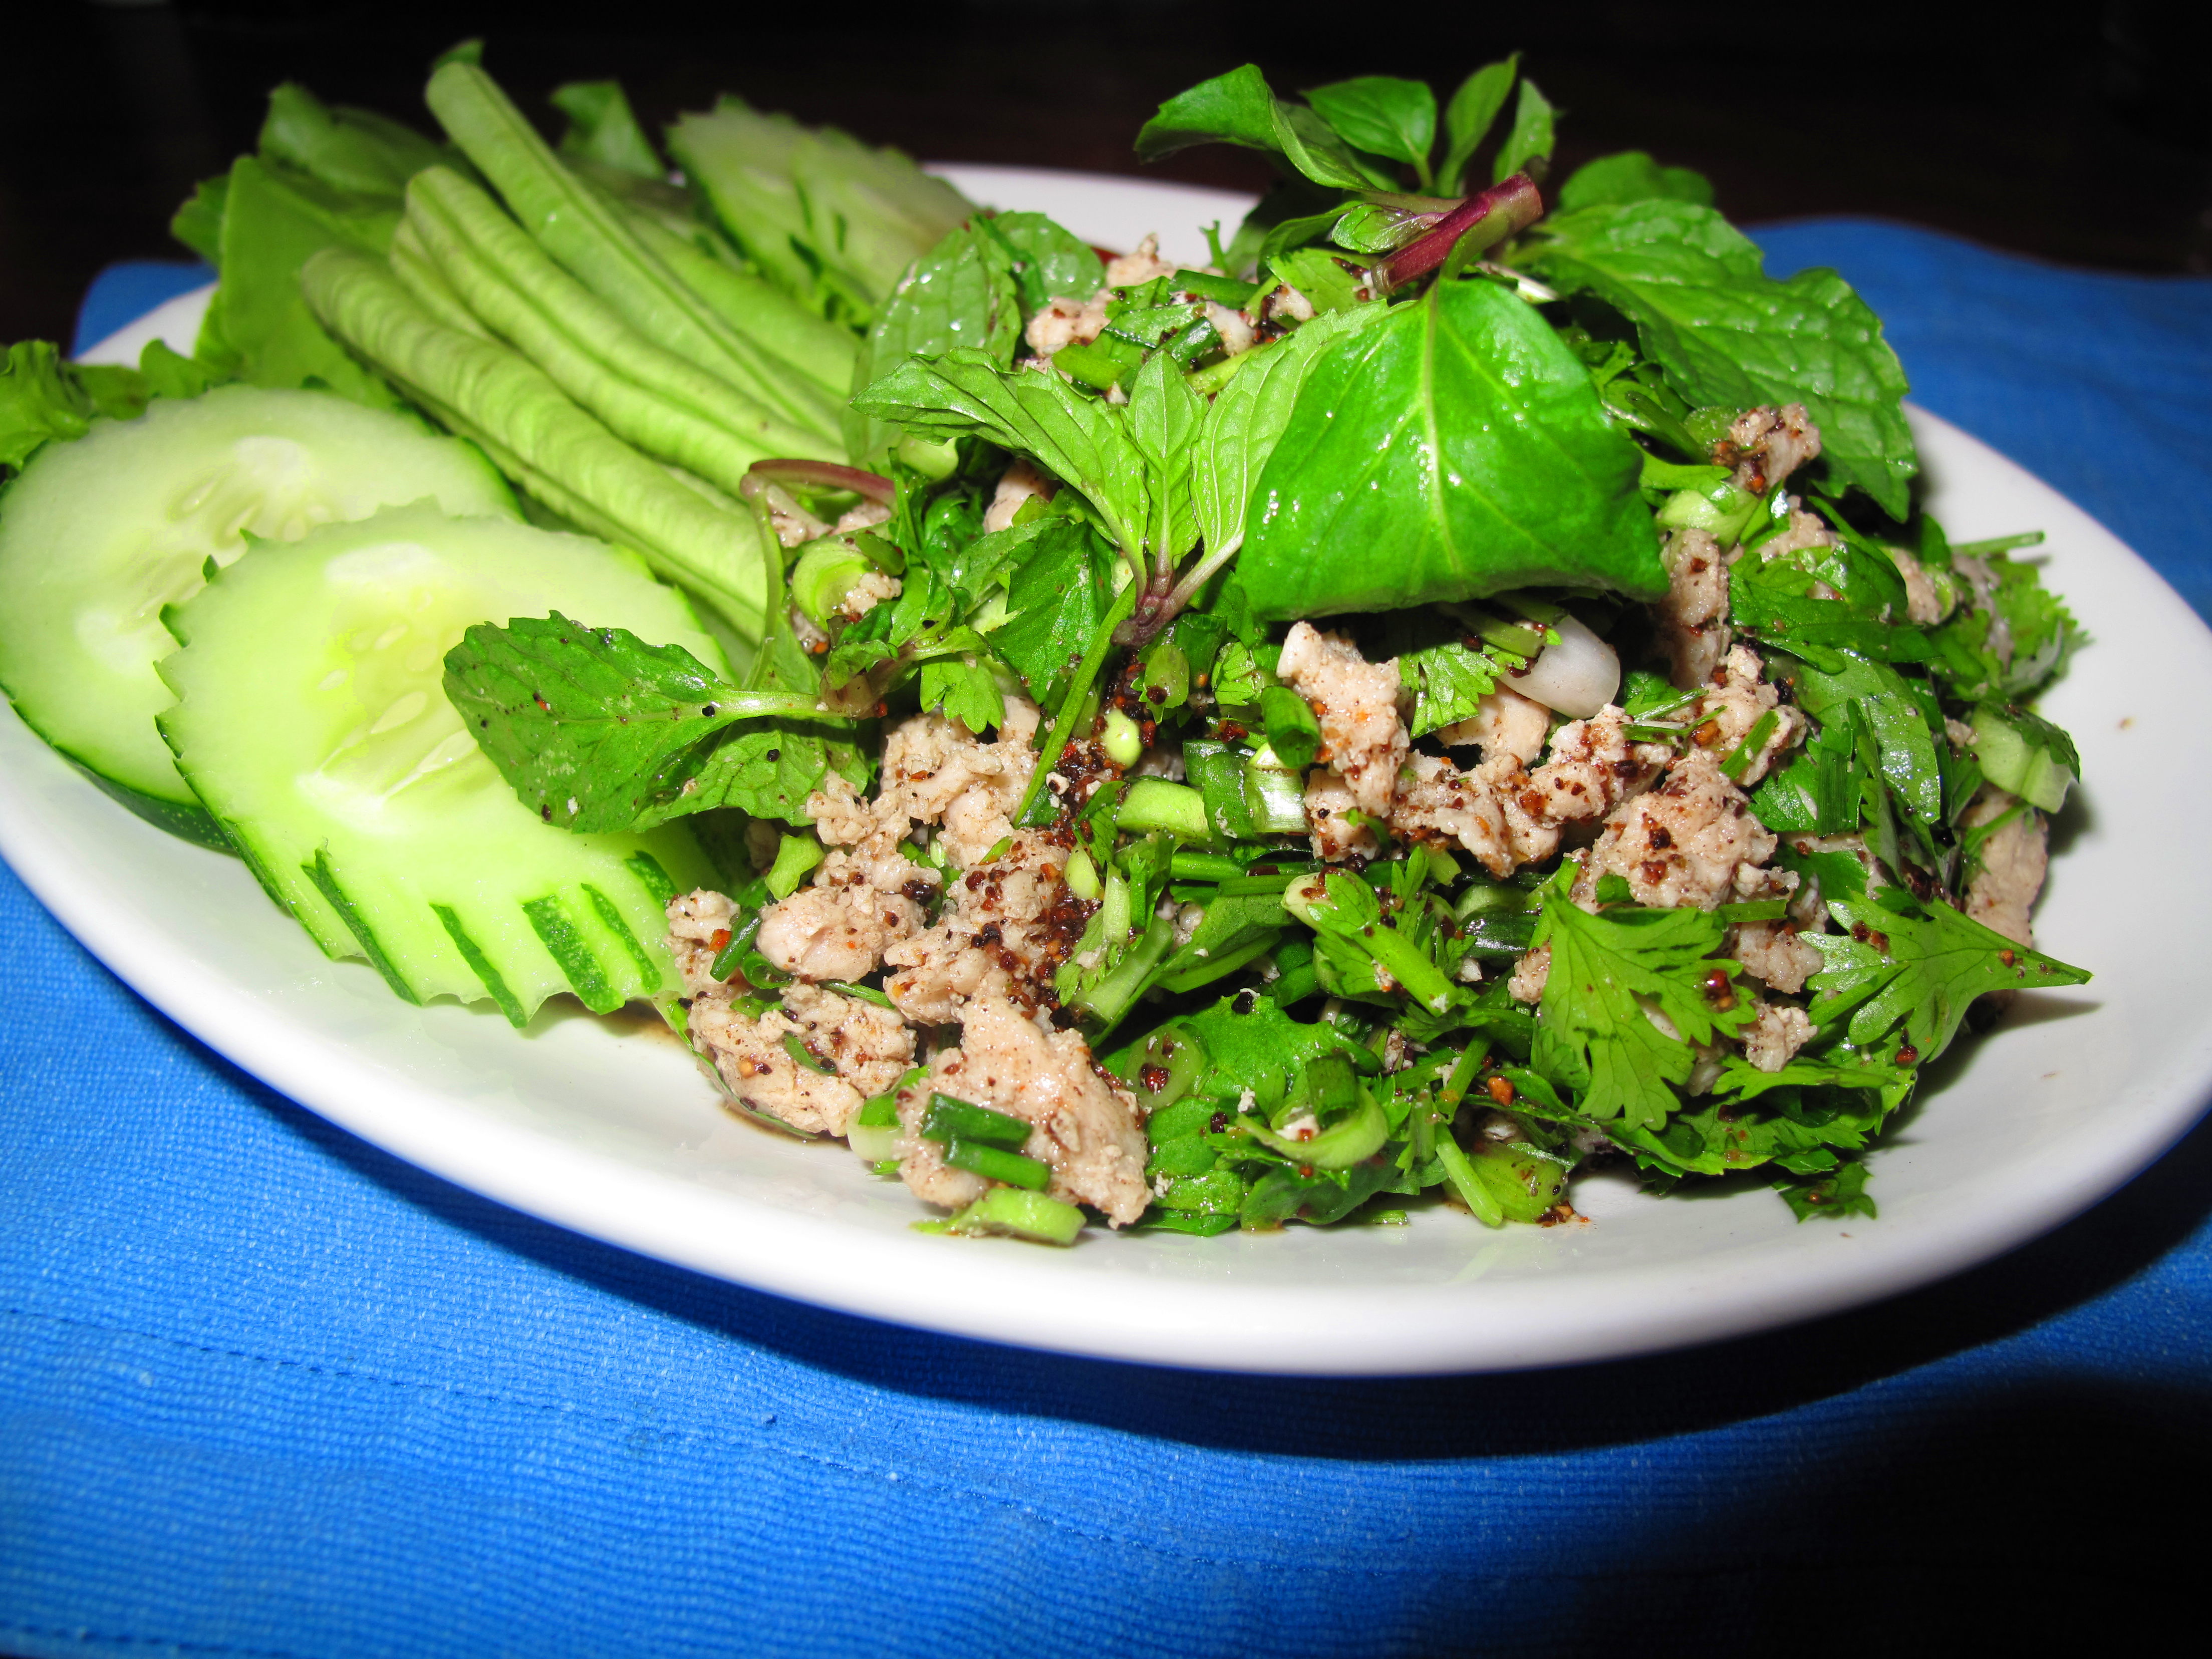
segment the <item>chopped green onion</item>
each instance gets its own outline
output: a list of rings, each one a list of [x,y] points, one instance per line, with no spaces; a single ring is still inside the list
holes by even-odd
[[[1453,1189],[1474,1215],[1486,1227],[1502,1227],[1506,1218],[1504,1208],[1476,1172],[1464,1151],[1448,1133],[1437,1138],[1436,1152]]]
[[[1768,709],[1760,715],[1741,742],[1721,763],[1721,770],[1732,780],[1740,780],[1772,735],[1780,717],[1775,709]]]
[[[1178,269],[1170,280],[1171,292],[1193,294],[1233,309],[1241,309],[1253,295],[1253,283],[1188,269]]]
[[[933,1092],[920,1132],[923,1138],[946,1143],[957,1139],[1007,1148],[1018,1148],[1026,1141],[1031,1126],[1024,1120],[940,1092]]]
[[[1200,881],[1222,881],[1239,877],[1243,873],[1243,866],[1236,860],[1223,855],[1177,848],[1171,856],[1170,872],[1176,878]]]
[[[786,1032],[781,1038],[781,1045],[788,1055],[800,1066],[821,1074],[833,1077],[839,1075],[836,1067],[813,1053],[797,1032]]]
[[[1082,1212],[1076,1206],[1015,1187],[1000,1187],[990,1189],[981,1198],[956,1213],[935,1230],[957,1233],[1000,1233],[1063,1247],[1071,1244],[1085,1225]]]
[[[1064,876],[1069,890],[1080,900],[1095,902],[1098,901],[1102,889],[1097,867],[1088,851],[1079,846],[1072,851],[1065,868]]]
[[[1146,777],[1133,780],[1116,816],[1118,828],[1138,834],[1158,830],[1183,840],[1206,840],[1211,837],[1203,799],[1197,790],[1161,779]]]
[[[1117,708],[1109,710],[1105,716],[1102,744],[1109,757],[1117,765],[1125,769],[1134,764],[1142,753],[1143,744],[1140,727],[1128,716]]]
[[[1318,753],[1321,738],[1319,725],[1310,704],[1297,693],[1286,686],[1268,686],[1261,692],[1260,706],[1268,745],[1285,770],[1302,771],[1312,765]]]
[[[1288,835],[1306,833],[1308,826],[1304,805],[1303,781],[1296,773],[1259,765],[1256,757],[1245,762],[1243,776],[1244,804],[1255,835]]]
[[[846,981],[821,981],[821,988],[837,994],[869,1002],[886,1009],[895,1009],[895,1006],[888,995],[877,988]]]
[[[1042,1191],[1050,1182],[1050,1167],[1036,1158],[981,1142],[955,1139],[945,1143],[943,1157],[947,1166],[969,1171],[1012,1186]]]

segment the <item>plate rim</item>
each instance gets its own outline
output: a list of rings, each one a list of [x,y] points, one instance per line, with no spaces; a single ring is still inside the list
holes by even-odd
[[[2124,1185],[2185,1133],[2204,1111],[2212,1082],[2212,1030],[2139,1088],[2153,1097],[2100,1159],[2046,1172],[2022,1203],[2017,1165],[2005,1180],[2014,1200],[2000,1212],[1918,1225],[1909,1258],[1893,1249],[1800,1257],[1751,1295],[1700,1293],[1674,1261],[1601,1271],[1618,1311],[1595,1328],[1549,1278],[1442,1291],[1430,1285],[1325,1289],[1158,1282],[1156,1318],[1141,1329],[1121,1321],[1101,1331],[1091,1314],[1050,1293],[1067,1280],[1037,1270],[1042,1252],[1000,1241],[963,1245],[951,1270],[937,1242],[867,1235],[832,1218],[793,1214],[626,1164],[517,1124],[440,1109],[439,1099],[372,1066],[347,1075],[327,1041],[305,1035],[246,991],[196,970],[187,942],[164,939],[150,951],[141,912],[101,905],[101,872],[70,870],[70,849],[32,811],[32,794],[0,767],[0,849],[37,897],[82,944],[142,997],[226,1057],[306,1108],[405,1161],[526,1213],[647,1256],[814,1305],[952,1335],[1113,1360],[1267,1374],[1380,1376],[1505,1370],[1624,1358],[1784,1327],[1894,1295],[1989,1261],[2060,1224]],[[2040,479],[1955,426],[1915,409],[1940,449],[1956,443],[2050,495],[2194,614],[2148,563]],[[1513,1330],[1407,1344],[1403,1322],[1453,1307],[1486,1312]],[[977,167],[959,173],[1044,188],[1072,179],[1159,195],[1196,188],[1109,175]],[[146,333],[149,323],[177,327],[206,289],[173,299],[83,353],[89,362]],[[1322,1318],[1339,1340],[1327,1352],[1279,1340],[1287,1301],[1302,1325]],[[851,1266],[885,1252],[928,1267],[879,1279]],[[8,710],[2,752],[22,740],[52,766],[67,770]],[[2196,619],[2197,647],[2212,662],[2212,635]]]

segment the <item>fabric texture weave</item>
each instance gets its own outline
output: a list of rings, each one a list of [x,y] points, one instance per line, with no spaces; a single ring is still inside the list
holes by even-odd
[[[264,1088],[138,1000],[0,871],[7,994],[0,1016],[0,1652],[21,1655],[404,1656],[1010,1653],[1359,1655],[1427,1651],[1899,1650],[2136,1627],[2194,1578],[2186,1539],[2143,1497],[2212,1470],[2212,1131],[2202,1128],[2130,1188],[2053,1236],[1946,1285],[1814,1325],[1674,1355],[1521,1376],[1377,1382],[1237,1378],[1065,1359],[927,1335],[809,1309],[643,1260],[519,1215],[392,1159]],[[1823,221],[1765,230],[1771,269],[1836,265],[1884,316],[1921,401],[2040,473],[2111,526],[2212,614],[2212,284],[2058,270],[1885,223]],[[189,281],[104,276],[81,324],[88,341]]]

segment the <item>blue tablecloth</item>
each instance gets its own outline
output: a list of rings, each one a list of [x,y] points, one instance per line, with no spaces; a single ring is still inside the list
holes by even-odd
[[[1542,1374],[1412,1382],[1278,1381],[1148,1370],[985,1347],[815,1311],[644,1261],[507,1212],[359,1144],[253,1081],[139,1002],[0,875],[7,990],[0,1057],[0,1650],[27,1655],[685,1655],[726,1652],[1247,1654],[1711,1650],[1890,1651],[2138,1628],[2196,1579],[2191,1531],[2165,1516],[2212,1467],[2212,1131],[2200,1131],[2122,1194],[2056,1235],[1948,1285],[1814,1326],[1668,1357]],[[2212,599],[2212,284],[2060,271],[1881,223],[1831,222],[1768,231],[1773,267],[1839,266],[1885,316],[1921,399],[2056,483],[2151,558],[2203,610]]]

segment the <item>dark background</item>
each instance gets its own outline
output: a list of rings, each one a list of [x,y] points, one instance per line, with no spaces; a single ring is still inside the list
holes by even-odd
[[[724,89],[931,158],[1138,172],[1129,140],[1163,96],[1249,58],[1286,91],[1364,71],[1417,75],[1449,88],[1469,68],[1519,46],[1532,76],[1564,110],[1560,163],[1634,146],[1712,174],[1724,209],[1741,221],[1850,212],[1913,221],[2045,258],[2142,272],[2212,271],[2212,12],[2201,0],[2087,0],[2040,8],[1885,0],[1713,9],[1609,0],[1551,0],[1534,15],[1501,7],[1237,0],[1211,8],[1161,0],[818,0],[815,5],[672,4],[607,0],[589,7],[374,0],[154,0],[138,4],[45,0],[9,17],[8,91],[0,100],[0,339],[67,336],[77,299],[94,271],[119,258],[180,258],[165,223],[191,184],[252,144],[268,88],[291,76],[331,100],[366,104],[428,125],[419,92],[431,55],[469,33],[489,39],[488,66],[540,118],[544,91],[565,79],[620,76],[650,127]],[[1188,152],[1159,169],[1168,177],[1256,188],[1269,174],[1257,155],[1219,149]]]

